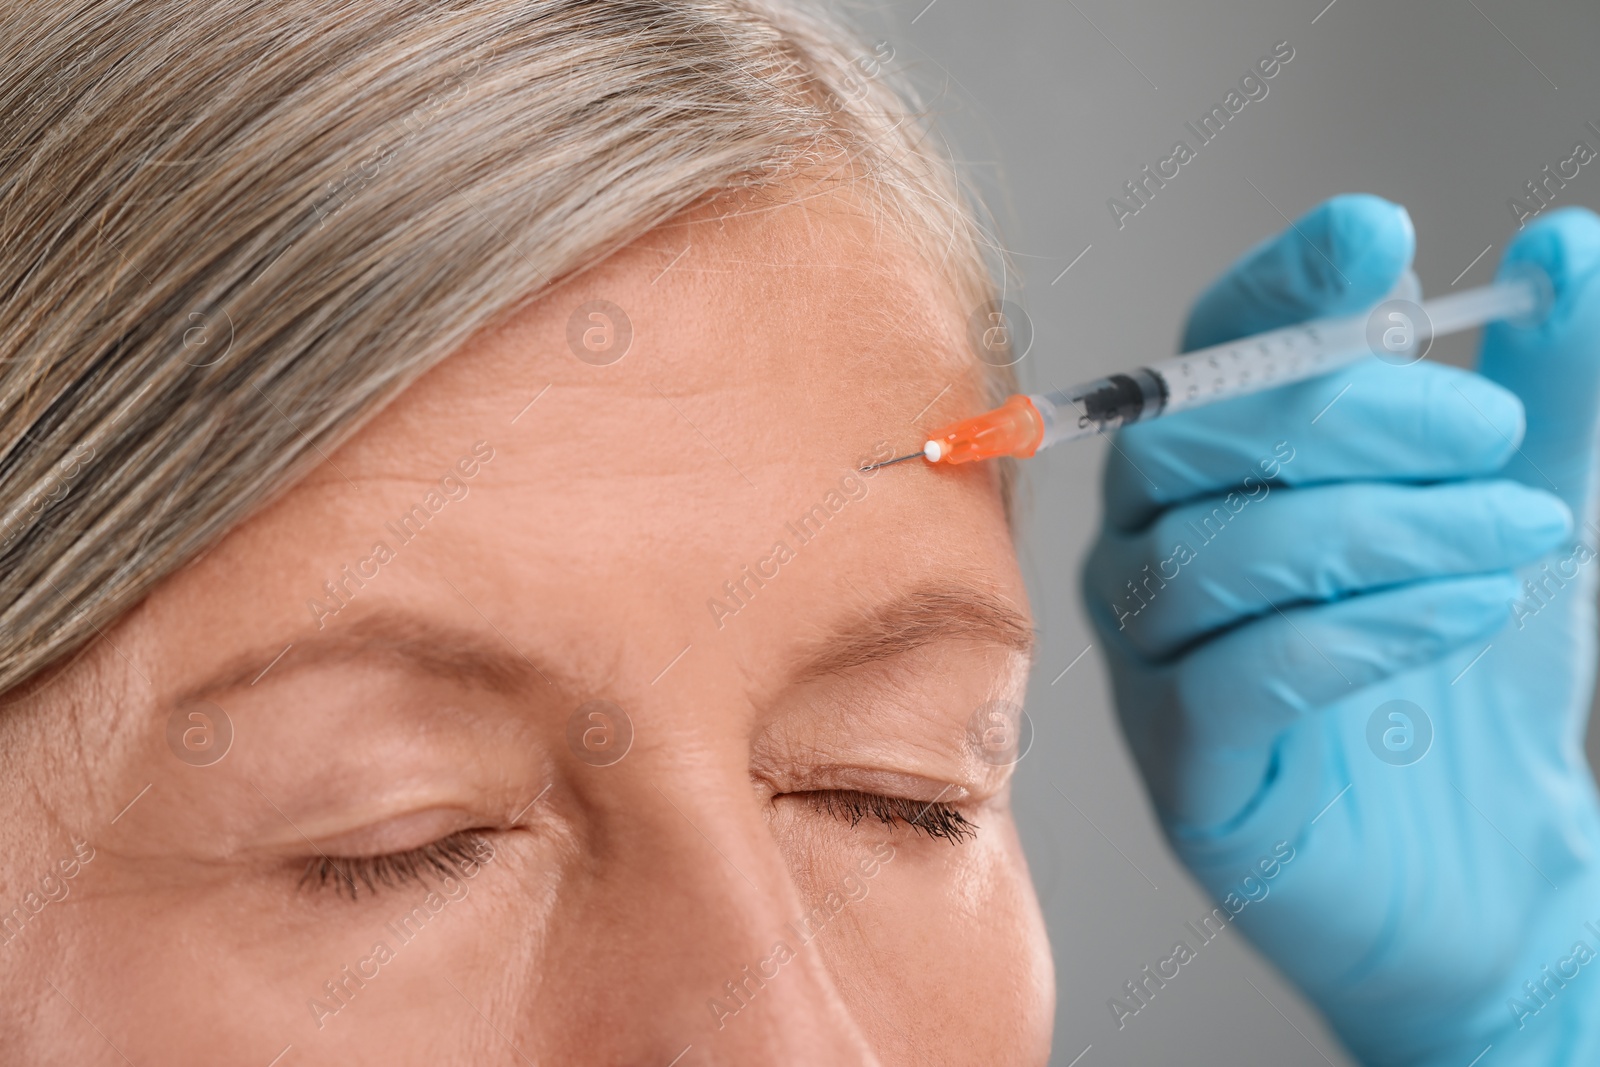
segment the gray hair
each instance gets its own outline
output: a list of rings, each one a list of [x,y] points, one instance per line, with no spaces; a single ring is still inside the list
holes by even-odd
[[[31,679],[103,629],[159,582],[308,470],[388,400],[477,332],[657,225],[727,189],[773,187],[807,170],[849,175],[891,220],[938,258],[969,308],[990,296],[984,232],[907,91],[869,48],[821,11],[776,0],[151,0],[19,0],[0,14],[0,430],[0,691]]]

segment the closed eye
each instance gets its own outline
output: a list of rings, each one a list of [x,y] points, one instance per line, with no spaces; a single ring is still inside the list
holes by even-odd
[[[300,889],[358,899],[362,893],[375,894],[380,887],[393,888],[451,877],[469,877],[494,858],[494,847],[482,829],[455,832],[436,841],[403,852],[366,856],[344,857],[321,855],[309,859],[299,881]],[[787,795],[804,797],[814,810],[855,827],[868,818],[887,826],[904,825],[915,832],[956,845],[974,838],[979,828],[952,805],[852,790],[816,790]]]
[[[309,860],[299,882],[300,888],[316,892],[331,890],[337,895],[347,895],[354,901],[363,889],[369,894],[375,893],[379,886],[390,888],[453,877],[472,877],[478,867],[493,860],[494,848],[482,829],[470,829],[453,833],[433,842],[402,852],[369,856],[343,857],[320,855]]]

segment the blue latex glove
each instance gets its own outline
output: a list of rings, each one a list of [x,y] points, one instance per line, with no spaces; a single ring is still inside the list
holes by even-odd
[[[1600,955],[1600,859],[1600,803],[1582,749],[1596,655],[1595,458],[1600,386],[1600,220],[1585,210],[1548,213],[1516,237],[1505,259],[1536,261],[1554,280],[1557,302],[1542,327],[1493,326],[1485,332],[1480,375],[1427,361],[1401,368],[1373,359],[1334,375],[1135,426],[1119,434],[1105,473],[1105,527],[1085,566],[1085,597],[1112,670],[1121,724],[1173,849],[1259,948],[1302,987],[1364,1063],[1420,1065],[1496,1065],[1600,1063]],[[1245,256],[1197,302],[1183,344],[1196,348],[1321,315],[1358,313],[1387,294],[1413,256],[1414,234],[1404,209],[1370,196],[1333,199]]]

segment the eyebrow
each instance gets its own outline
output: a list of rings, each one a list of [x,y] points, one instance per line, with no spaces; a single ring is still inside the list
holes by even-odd
[[[1029,616],[1009,601],[989,592],[966,584],[919,588],[872,608],[836,628],[835,632],[802,657],[793,672],[796,681],[813,679],[899,656],[939,641],[956,640],[997,645],[1031,656],[1035,640]]]
[[[508,695],[542,688],[562,693],[552,671],[540,668],[504,638],[493,642],[472,631],[412,615],[376,614],[351,620],[339,633],[294,643],[287,652],[262,649],[239,657],[210,678],[189,689],[175,702],[182,703],[233,689],[247,688],[266,677],[283,676],[332,662],[371,661],[395,663],[407,669]],[[866,611],[837,626],[833,634],[801,655],[791,675],[798,681],[813,679],[899,656],[939,641],[954,640],[994,644],[1031,656],[1034,640],[1030,618],[1007,600],[969,585],[919,588]]]
[[[264,649],[240,656],[212,677],[187,690],[179,703],[227,690],[245,688],[263,679],[283,676],[331,662],[370,661],[395,663],[405,668],[500,693],[525,692],[533,688],[555,690],[550,669],[542,669],[502,636],[499,640],[487,639],[476,632],[413,615],[373,614],[343,624],[338,633],[294,642],[289,648],[276,651]]]

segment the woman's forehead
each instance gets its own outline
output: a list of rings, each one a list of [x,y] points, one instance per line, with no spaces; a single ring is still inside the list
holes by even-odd
[[[885,599],[951,583],[998,589],[1022,603],[996,479],[988,469],[928,470],[914,464],[862,474],[858,467],[983,402],[983,368],[964,347],[960,310],[910,251],[855,208],[812,198],[762,212],[698,219],[661,228],[464,348],[408,390],[311,476],[152,599],[179,604],[212,635],[272,617],[289,642],[381,606],[440,594],[436,569],[509,592],[522,640],[606,664],[659,651],[614,634],[621,616],[639,633],[654,626],[684,640],[722,638],[736,615],[742,640],[761,635],[759,655],[789,655],[777,646],[817,637],[794,622],[835,614],[841,598],[866,587]],[[398,558],[357,595],[357,612],[307,615],[307,601],[381,541]],[[628,349],[612,362],[580,358],[570,341],[573,314],[583,328],[629,334]],[[446,503],[425,535],[400,545],[397,523],[447,477]],[[466,478],[459,467],[478,442],[495,456]],[[227,588],[196,614],[191,600]]]

